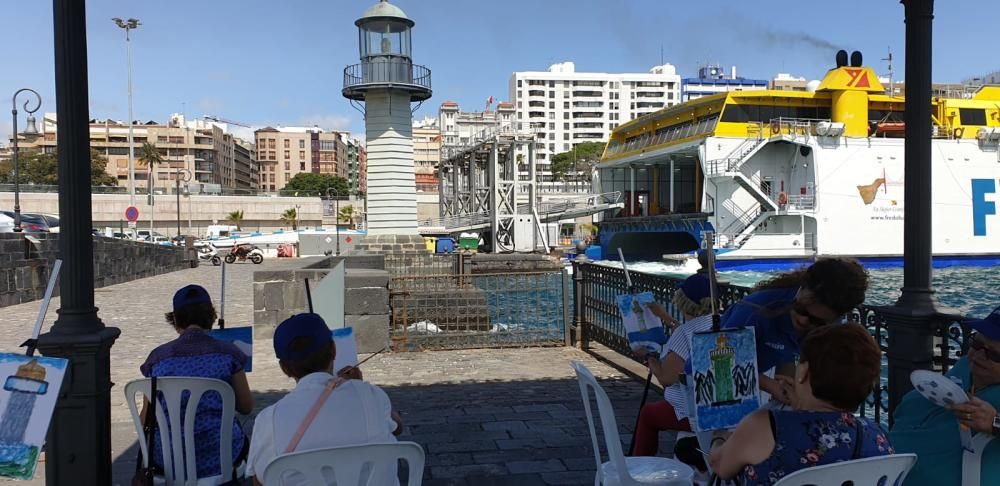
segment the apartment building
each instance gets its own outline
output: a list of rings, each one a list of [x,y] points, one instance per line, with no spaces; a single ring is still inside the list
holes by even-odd
[[[296,174],[304,172],[322,174],[330,174],[351,180],[351,171],[359,172],[358,162],[354,161],[352,166],[350,144],[359,142],[353,140],[348,132],[325,131],[317,127],[267,127],[255,131],[256,155],[259,166],[259,186],[261,191],[274,192],[280,191]],[[358,174],[354,174],[355,180],[360,181]]]
[[[805,77],[797,77],[787,73],[778,73],[775,77],[770,80],[768,84],[768,89],[774,90],[791,91],[807,91],[808,82]]]
[[[135,148],[135,177],[137,181],[147,181],[149,172],[140,158],[140,148],[145,142],[156,146],[164,162],[155,168],[157,186],[170,188],[177,177],[187,178],[186,171],[193,175],[188,181],[195,183],[198,191],[211,192],[221,192],[225,189],[250,188],[249,183],[243,184],[237,174],[248,174],[255,170],[253,157],[237,156],[236,147],[241,143],[245,143],[228,132],[225,124],[200,120],[186,120],[182,114],[172,114],[166,124],[153,121],[135,122],[133,126],[133,141]],[[111,119],[95,120],[89,122],[90,146],[108,159],[106,170],[122,186],[128,186],[129,177],[128,160],[129,151],[127,123]],[[56,114],[47,112],[42,119],[39,137],[18,142],[20,150],[55,153],[57,145],[58,125]],[[145,182],[136,185],[143,188]]]
[[[234,151],[234,161],[233,182],[232,186],[237,189],[243,189],[255,191],[259,188],[259,170],[256,160],[255,146],[251,143],[237,139],[233,145]]]
[[[547,71],[513,72],[509,82],[509,91],[516,115],[513,129],[535,131],[537,136],[536,158],[539,182],[544,184],[553,182],[549,166],[552,156],[569,150],[576,144],[583,142],[599,142],[607,140],[611,130],[628,121],[679,103],[681,98],[681,79],[673,65],[667,64],[653,67],[648,73],[613,73],[577,72],[573,61],[551,65]],[[447,138],[447,125],[443,132]]]
[[[365,143],[358,139],[354,138],[348,138],[347,143],[347,180],[352,193],[357,194],[365,194],[367,190],[366,175],[367,177],[367,155]]]
[[[733,91],[743,91],[764,90],[768,88],[768,80],[751,79],[737,76],[736,66],[732,66],[728,74],[719,64],[710,64],[699,68],[697,77],[691,78],[684,78],[681,83],[682,101],[688,101],[715,94]]]
[[[438,192],[438,167],[440,162],[442,135],[439,126],[439,118],[426,117],[422,120],[413,121],[412,133],[414,157],[416,188],[417,192]]]

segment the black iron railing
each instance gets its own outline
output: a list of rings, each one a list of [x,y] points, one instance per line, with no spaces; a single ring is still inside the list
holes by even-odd
[[[634,358],[628,344],[615,297],[627,291],[623,269],[590,263],[574,265],[574,285],[579,286],[573,293],[579,297],[579,303],[574,306],[574,322],[581,327],[581,345],[586,348],[591,340],[608,347],[627,357]],[[961,357],[968,353],[970,329],[959,321],[948,321],[940,324],[934,329],[935,345],[933,369],[945,373]],[[630,275],[635,291],[652,291],[658,302],[665,304],[673,316],[680,317],[680,313],[669,304],[682,279],[675,277],[647,274],[631,270]],[[890,329],[883,314],[875,307],[862,305],[850,312],[848,316],[849,320],[863,323],[876,339],[882,351],[883,371],[888,369],[886,358]],[[888,403],[889,391],[886,373],[883,373],[879,383],[858,412],[887,424],[891,422]],[[720,299],[724,308],[750,294],[751,288],[720,283]]]
[[[367,85],[378,85],[387,84],[411,86],[431,90],[431,70],[423,66],[414,64],[402,59],[386,59],[367,62],[347,66],[344,70],[344,89],[348,90]]]

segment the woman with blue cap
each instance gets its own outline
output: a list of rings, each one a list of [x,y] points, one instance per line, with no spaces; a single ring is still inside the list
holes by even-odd
[[[1000,416],[997,411],[1000,407],[1000,306],[985,319],[969,321],[964,323],[975,332],[970,338],[968,354],[960,358],[946,375],[961,385],[971,398],[969,402],[944,408],[937,406],[915,390],[905,395],[893,414],[894,422],[889,436],[898,452],[917,453],[918,461],[906,478],[904,486],[962,484],[962,464],[963,448],[959,432],[963,426],[978,434],[989,434],[995,437],[1000,436]],[[1000,442],[993,440],[981,454],[981,485],[1000,485]]]
[[[235,410],[242,414],[249,414],[253,408],[253,399],[244,370],[246,355],[231,343],[221,341],[207,335],[217,317],[210,295],[204,288],[198,285],[188,285],[176,292],[173,298],[173,310],[165,315],[167,322],[180,334],[177,338],[154,349],[140,368],[142,375],[148,377],[187,377],[210,378],[224,381],[232,386],[235,397]],[[222,407],[221,397],[217,393],[209,392],[202,396],[197,405],[197,414],[194,428],[196,449],[197,474],[199,478],[208,478],[221,474],[219,459],[219,448]],[[222,465],[230,468],[246,459],[249,440],[245,435],[235,418],[232,425],[232,463]],[[155,465],[161,468],[163,463],[158,429],[152,458]]]

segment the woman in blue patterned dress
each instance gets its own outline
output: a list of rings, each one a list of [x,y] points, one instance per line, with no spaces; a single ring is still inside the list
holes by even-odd
[[[843,461],[890,454],[894,453],[885,433],[877,422],[853,414],[867,397],[879,377],[880,352],[873,338],[863,326],[857,324],[826,325],[809,333],[803,342],[794,380],[788,379],[794,387],[794,410],[759,410],[745,417],[729,437],[719,436],[713,439],[710,460],[713,470],[724,480],[739,476],[743,485],[772,485],[785,476],[801,469]]]
[[[232,386],[235,397],[235,410],[242,414],[249,414],[253,407],[253,400],[244,370],[247,357],[233,344],[217,340],[207,334],[216,319],[217,315],[208,293],[202,286],[189,285],[176,292],[173,298],[173,311],[166,314],[166,321],[173,326],[179,335],[176,339],[154,349],[140,368],[142,375],[148,377],[188,377],[211,378],[224,381]],[[198,404],[194,429],[195,433],[197,471],[199,479],[220,475],[219,447],[222,406],[221,397],[216,393],[210,392],[203,395]],[[249,438],[245,436],[238,422],[234,419],[232,426],[232,445],[233,461],[223,467],[231,467],[245,459],[249,448]],[[154,463],[162,469],[163,461],[158,429],[153,456]],[[181,407],[188,406],[186,397]]]

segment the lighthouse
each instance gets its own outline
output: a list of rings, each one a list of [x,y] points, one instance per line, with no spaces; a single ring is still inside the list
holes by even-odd
[[[400,8],[384,0],[369,8],[355,23],[359,36],[360,63],[347,66],[344,72],[343,96],[364,106],[367,147],[367,230],[366,247],[407,250],[414,245],[422,249],[422,240],[417,232],[416,198],[413,153],[411,103],[424,101],[432,97],[430,70],[412,62],[411,30],[415,24]]]
[[[46,376],[45,368],[39,364],[34,359],[17,368],[16,374],[7,378],[4,389],[11,392],[0,426],[0,444],[20,444],[24,442],[25,433],[34,408],[36,397],[47,392],[48,384],[45,380]]]

